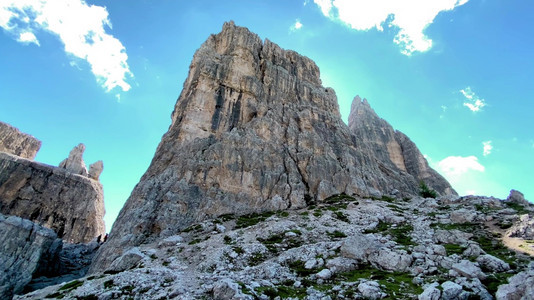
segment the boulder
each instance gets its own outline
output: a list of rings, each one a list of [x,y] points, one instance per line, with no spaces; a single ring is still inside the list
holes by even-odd
[[[462,276],[469,278],[477,278],[481,280],[485,280],[486,276],[481,270],[481,269],[472,262],[467,260],[461,260],[461,261],[452,265],[451,269],[456,272]]]
[[[509,196],[507,197],[506,201],[510,201],[510,202],[526,206],[528,206],[531,204],[524,198],[524,194],[519,191],[512,189],[510,192]]]
[[[359,284],[357,288],[364,298],[373,300],[377,299],[381,299],[387,296],[388,295],[382,292],[381,292],[379,283],[375,281],[364,281]]]
[[[481,267],[487,269],[488,271],[497,273],[504,272],[510,270],[510,266],[509,264],[494,256],[487,254],[478,257],[476,261],[478,262]]]
[[[505,300],[528,299],[534,299],[534,264],[532,261],[529,265],[528,269],[513,276],[508,279],[508,284],[500,285],[495,295],[497,300]]]
[[[431,284],[430,284],[424,289],[423,293],[418,296],[418,300],[439,300],[441,296],[441,291],[437,288],[439,285],[439,283],[435,282]]]
[[[441,299],[446,300],[451,300],[458,299],[458,297],[462,291],[462,286],[450,281],[447,281],[443,283],[442,282],[441,286],[443,290]]]

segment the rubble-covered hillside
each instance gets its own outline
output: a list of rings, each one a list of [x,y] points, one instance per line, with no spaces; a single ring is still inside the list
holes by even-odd
[[[473,196],[462,197],[446,196],[437,199],[417,197],[406,199],[384,196],[380,199],[358,198],[342,195],[331,197],[322,203],[299,210],[274,212],[241,216],[228,215],[193,225],[179,234],[151,244],[144,244],[130,249],[101,273],[59,285],[49,287],[14,299],[64,298],[70,299],[495,299],[534,299],[534,265],[530,256],[521,252],[534,254],[534,245],[531,240],[533,208],[514,190],[508,200]],[[519,250],[514,251],[505,246],[503,242]]]

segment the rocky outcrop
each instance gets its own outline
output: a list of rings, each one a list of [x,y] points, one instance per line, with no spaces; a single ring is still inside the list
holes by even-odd
[[[349,126],[351,131],[357,138],[358,142],[363,144],[369,147],[369,152],[375,156],[380,162],[391,167],[395,167],[412,175],[418,182],[422,181],[430,187],[442,195],[451,194],[457,194],[449,183],[438,173],[429,166],[427,161],[415,144],[406,135],[399,131],[394,130],[392,126],[386,121],[380,118],[371,107],[366,99],[362,99],[357,95],[352,103],[351,110],[349,117]]]
[[[88,176],[87,168],[83,159],[83,154],[85,150],[85,145],[81,143],[73,148],[70,152],[68,157],[59,164],[59,167],[67,170],[72,173],[84,176]]]
[[[25,158],[30,159],[34,159],[37,153],[41,146],[41,142],[34,137],[30,135],[23,133],[16,128],[10,125],[0,121],[0,151],[9,153]]]
[[[181,94],[172,113],[172,124],[160,143],[150,166],[124,206],[106,243],[97,257],[92,270],[104,269],[129,246],[175,234],[193,222],[229,213],[244,214],[269,210],[296,209],[336,194],[342,194],[380,197],[384,193],[399,189],[406,195],[418,193],[418,180],[403,169],[389,163],[384,163],[356,138],[341,120],[335,92],[321,85],[319,70],[313,61],[294,52],[285,50],[268,40],[263,41],[255,34],[230,22],[225,24],[221,33],[210,36],[195,54]]]
[[[99,182],[83,176],[72,173],[62,168],[55,167],[32,161],[5,153],[0,153],[0,212],[7,215],[14,215],[31,220],[55,231],[59,237],[68,242],[88,242],[98,236],[105,234],[103,193],[102,186]]]
[[[0,213],[0,237],[1,243],[0,250],[0,298],[5,299],[10,299],[14,294],[22,292],[24,287],[31,281],[32,277],[41,274],[54,273],[58,260],[58,255],[62,246],[62,242],[52,230],[38,225],[28,220],[13,216],[6,217]]]

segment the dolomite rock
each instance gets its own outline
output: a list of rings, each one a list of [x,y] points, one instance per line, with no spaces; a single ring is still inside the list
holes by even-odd
[[[519,191],[515,190],[512,189],[507,199],[507,201],[509,201],[513,203],[517,203],[517,204],[529,206],[531,204],[524,198],[524,194]]]
[[[386,121],[380,118],[371,107],[366,99],[361,99],[358,95],[353,100],[349,117],[349,126],[351,131],[357,138],[359,142],[365,144],[381,163],[408,173],[414,177],[418,182],[423,181],[430,187],[442,195],[456,195],[456,193],[449,183],[438,173],[429,166],[427,161],[417,147],[406,135],[399,131],[394,130],[392,126]]]
[[[69,172],[64,169],[43,164],[5,153],[0,153],[0,213],[19,216],[40,224],[55,231],[60,238],[72,243],[89,242],[96,237],[105,234],[105,228],[103,218],[105,212],[104,207],[102,185],[97,181]]]
[[[62,246],[62,242],[52,230],[38,225],[28,220],[13,216],[5,216],[0,213],[0,239],[1,243],[0,250],[0,297],[3,299],[11,299],[13,294],[22,292],[23,288],[29,283],[34,275],[54,273],[58,254]]]
[[[100,160],[96,162],[92,164],[91,164],[89,169],[88,176],[90,178],[98,181],[101,174],[103,170],[103,162]]]
[[[85,163],[83,159],[83,154],[85,150],[85,145],[81,143],[73,148],[70,152],[68,157],[59,164],[59,168],[63,168],[72,173],[88,177],[88,174]]]
[[[534,218],[529,216],[528,214],[525,214],[520,216],[519,220],[508,230],[506,234],[511,237],[519,237],[523,239],[530,240],[534,239]]]
[[[0,122],[0,151],[5,152],[19,156],[25,158],[33,160],[41,146],[41,142],[34,137],[30,135],[23,133],[16,128],[4,122]]]
[[[159,145],[151,164],[130,196],[118,217],[107,242],[101,249],[91,269],[91,273],[104,269],[127,248],[176,234],[192,223],[225,214],[246,214],[255,212],[302,208],[308,204],[340,193],[379,197],[384,193],[395,190],[402,191],[406,195],[418,194],[418,179],[405,170],[389,162],[383,162],[341,120],[336,96],[334,90],[322,86],[318,67],[309,59],[293,51],[285,50],[268,40],[262,41],[257,35],[230,22],[225,24],[221,33],[210,36],[195,54],[180,96],[171,117],[172,123]],[[444,186],[439,192],[448,192]]]
[[[499,300],[531,299],[534,299],[534,263],[531,262],[528,269],[515,275],[508,280],[508,284],[500,285],[496,293],[496,299]]]

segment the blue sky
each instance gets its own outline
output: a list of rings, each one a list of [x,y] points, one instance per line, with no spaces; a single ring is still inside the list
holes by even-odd
[[[104,186],[107,213],[105,219],[108,230],[131,191],[149,165],[158,143],[170,124],[170,115],[182,87],[194,52],[209,35],[220,31],[224,22],[230,20],[288,49],[294,50],[313,59],[320,67],[323,84],[336,90],[343,120],[347,121],[351,102],[356,94],[366,98],[377,113],[414,141],[436,169],[446,176],[460,194],[479,194],[505,198],[511,188],[521,190],[528,199],[534,199],[532,180],[534,141],[532,111],[534,96],[534,20],[531,16],[534,4],[524,0],[410,0],[351,1],[345,0],[274,1],[270,0],[205,1],[57,0],[3,0],[0,5],[0,119],[42,140],[43,144],[36,160],[57,166],[79,142],[86,143],[85,160],[87,164],[102,159],[105,166],[100,179]]]

